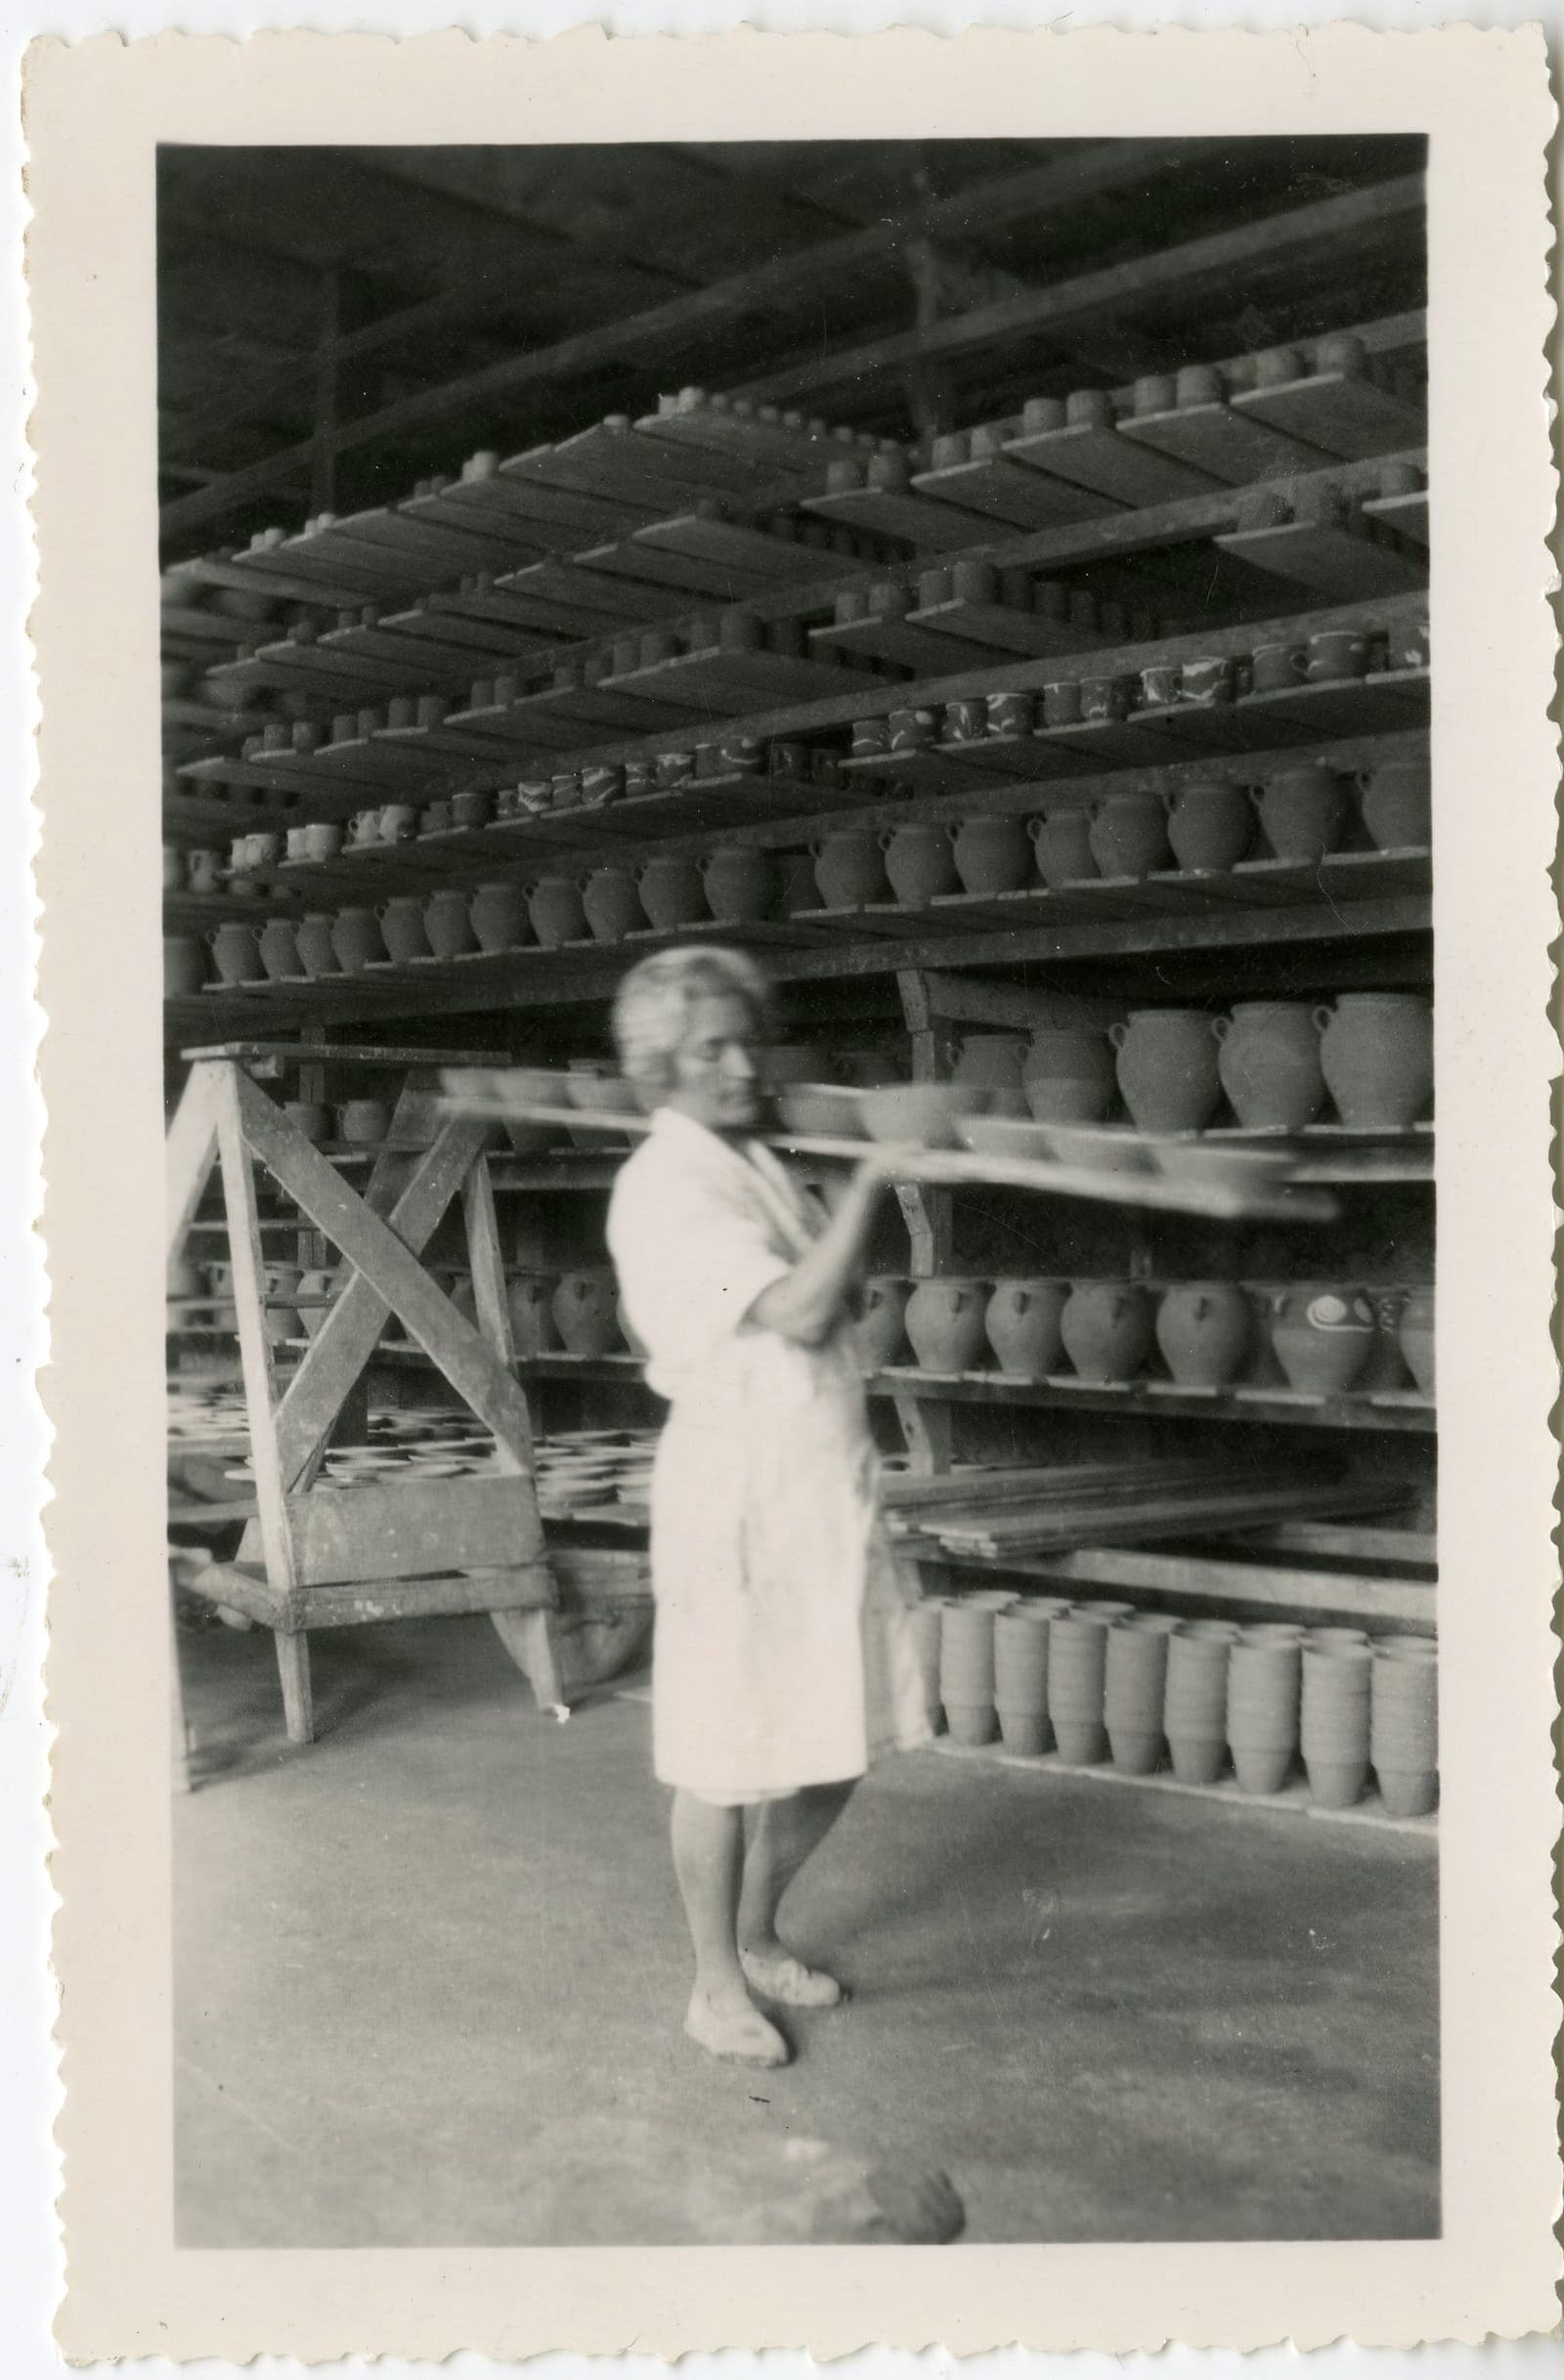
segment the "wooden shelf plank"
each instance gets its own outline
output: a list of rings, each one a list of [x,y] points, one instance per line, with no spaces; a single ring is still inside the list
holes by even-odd
[[[703,706],[738,717],[761,703],[804,703],[852,694],[856,673],[840,665],[765,651],[744,651],[714,647],[699,652],[674,655],[664,661],[602,681],[604,686],[682,701],[698,715]]]
[[[809,648],[826,656],[839,652],[891,662],[925,673],[936,673],[942,669],[978,668],[994,660],[989,646],[927,628],[909,617],[871,616],[851,622],[826,625],[809,631]]]
[[[724,467],[720,457],[649,436],[623,417],[610,417],[551,445],[541,446],[501,461],[500,478],[529,479],[601,498],[645,505],[649,517],[690,503],[701,494],[733,493],[749,485],[749,473]]]
[[[1241,714],[1269,732],[1274,725],[1302,729],[1312,738],[1346,736],[1426,724],[1429,714],[1429,679],[1426,668],[1380,672],[1369,676],[1306,685],[1276,694],[1250,694],[1235,707]]]
[[[734,572],[746,572],[757,584],[812,584],[831,574],[833,567],[848,568],[847,561],[820,548],[764,532],[737,522],[688,513],[648,524],[634,531],[633,542]]]
[[[866,488],[800,498],[805,509],[829,521],[929,551],[950,551],[982,543],[993,535],[993,521],[982,514],[966,512],[913,490],[886,490]]]
[[[1122,436],[1196,468],[1212,479],[1235,487],[1320,469],[1323,459],[1320,451],[1218,401],[1123,417],[1118,427]]]
[[[1085,488],[1068,484],[1024,467],[1024,461],[1011,457],[1008,448],[1005,454],[914,474],[911,483],[920,496],[957,509],[1023,529],[1048,529],[1072,525],[1113,509],[1112,502]]]
[[[1362,508],[1366,515],[1378,520],[1425,547],[1430,543],[1429,492],[1423,490],[1405,494],[1364,499]]]
[[[588,623],[582,633],[607,637],[625,624],[647,624],[673,617],[691,608],[688,591],[654,585],[648,581],[619,581],[605,571],[586,568],[577,559],[554,556],[501,576],[495,584],[500,590],[543,607],[571,627],[583,619]]]
[[[1098,511],[1127,508],[1134,510],[1213,495],[1224,482],[1195,463],[1125,439],[1116,427],[1081,423],[1047,432],[1020,434],[1007,442],[1005,452],[1018,467],[1096,498]]]
[[[1421,1581],[1358,1578],[1344,1573],[1319,1572],[1163,1549],[1093,1547],[1063,1555],[1040,1557],[1011,1556],[987,1566],[920,1553],[920,1560],[939,1569],[985,1568],[1053,1584],[1122,1588],[1162,1596],[1191,1596],[1202,1602],[1278,1609],[1298,1609],[1347,1618],[1409,1623],[1432,1632],[1436,1615],[1436,1587]]]
[[[890,1366],[871,1377],[870,1393],[905,1395],[957,1402],[1028,1405],[1081,1410],[1260,1423],[1349,1431],[1429,1434],[1437,1427],[1432,1403],[1412,1399],[1396,1408],[1365,1399],[1307,1400],[1264,1387],[1202,1394],[1160,1383],[1153,1398],[1151,1383],[1100,1386],[1061,1375],[1043,1380],[1023,1380],[993,1372],[934,1373],[908,1366]]]
[[[1412,591],[1427,584],[1427,572],[1408,557],[1338,525],[1295,521],[1276,526],[1220,535],[1212,541],[1230,556],[1330,600],[1351,601]]]
[[[1053,622],[1012,606],[956,598],[909,613],[907,623],[948,640],[951,653],[971,645],[992,656],[1041,659],[1068,652],[1089,651],[1094,643],[1106,643],[1108,638],[1065,623]],[[936,650],[935,666],[952,667],[950,662],[940,663]]]
[[[1363,375],[1326,371],[1290,382],[1239,392],[1230,400],[1236,412],[1325,453],[1354,461],[1425,441],[1427,433],[1426,408],[1392,394]]]
[[[445,489],[406,500],[404,508],[411,519],[513,543],[517,553],[546,553],[579,539],[596,539],[621,534],[644,516],[644,506],[577,490],[550,487],[537,479],[504,472],[497,463],[495,470],[454,480]]]

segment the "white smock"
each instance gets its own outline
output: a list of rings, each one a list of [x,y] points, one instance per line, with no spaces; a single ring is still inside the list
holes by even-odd
[[[719,1803],[750,1802],[861,1775],[876,1753],[931,1740],[904,1597],[879,1517],[879,1462],[868,1428],[861,1374],[848,1330],[839,1325],[819,1347],[801,1346],[750,1319],[760,1292],[789,1273],[823,1230],[826,1216],[760,1143],[733,1146],[667,1105],[615,1181],[606,1229],[630,1324],[648,1349],[647,1382],[672,1403],[652,1476],[651,1561],[656,1616],[653,1691],[655,1770],[661,1781]]]

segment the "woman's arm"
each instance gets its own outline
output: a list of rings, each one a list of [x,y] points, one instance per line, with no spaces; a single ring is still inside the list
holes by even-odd
[[[751,1320],[798,1343],[812,1347],[824,1340],[839,1318],[854,1277],[881,1194],[896,1171],[896,1151],[888,1147],[867,1157],[858,1165],[823,1234],[792,1271],[761,1291],[749,1312]]]

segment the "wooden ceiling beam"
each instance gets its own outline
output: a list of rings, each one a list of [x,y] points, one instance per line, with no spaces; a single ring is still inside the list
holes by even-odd
[[[798,403],[1011,338],[1067,332],[1114,317],[1150,299],[1184,293],[1194,299],[1216,286],[1231,294],[1232,284],[1257,269],[1274,278],[1313,251],[1339,243],[1346,257],[1365,236],[1416,226],[1426,206],[1424,177],[1418,172],[1143,255],[1044,289],[821,356],[749,382],[733,393],[755,402]]]
[[[1170,140],[1084,143],[1060,159],[964,192],[840,238],[819,241],[766,265],[747,270],[618,322],[572,334],[342,425],[330,442],[336,454],[426,427],[506,399],[529,387],[631,356],[646,368],[659,343],[756,313],[865,263],[883,262],[918,234],[934,239],[958,234],[977,217],[989,226],[1069,208],[1107,191],[1126,188],[1223,146],[1219,143]],[[162,534],[177,537],[217,519],[282,479],[312,452],[308,445],[292,448],[163,508]]]

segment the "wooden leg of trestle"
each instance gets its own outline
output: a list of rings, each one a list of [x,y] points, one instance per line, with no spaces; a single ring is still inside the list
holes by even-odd
[[[286,1631],[274,1631],[287,1738],[293,1743],[306,1744],[314,1741],[315,1734],[308,1641],[304,1630]]]
[[[541,1710],[563,1709],[565,1701],[554,1639],[552,1613],[543,1609],[523,1610],[495,1610],[489,1615],[506,1650],[528,1679]]]

